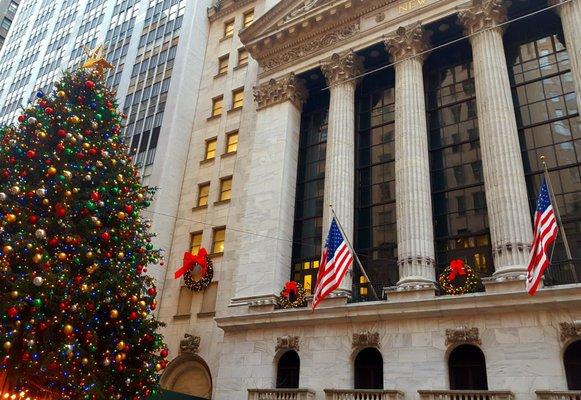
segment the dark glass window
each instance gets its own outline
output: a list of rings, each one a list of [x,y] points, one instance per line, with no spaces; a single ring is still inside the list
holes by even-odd
[[[568,389],[571,390],[581,390],[581,340],[578,340],[569,345],[566,349],[564,355],[564,363],[566,374]]]
[[[465,344],[457,347],[451,352],[448,362],[449,366],[450,390],[488,390],[486,367],[484,354],[478,347],[471,345]]]
[[[355,248],[371,281],[382,286],[391,286],[396,284],[398,279],[397,256],[397,242],[395,184],[395,93],[394,70],[390,68],[365,78],[358,88],[356,103],[356,168],[355,219]],[[366,286],[366,280],[364,276],[355,275],[355,289],[360,292],[354,295],[364,298],[371,295]],[[354,269],[359,274],[359,267]]]
[[[299,388],[300,361],[299,355],[293,350],[289,350],[281,356],[278,362],[276,388]]]
[[[302,283],[308,294],[314,290],[321,252],[325,166],[329,96],[320,94],[305,104],[301,117],[301,125],[295,208],[295,218],[293,235],[292,274],[292,280]]]
[[[383,361],[381,353],[376,348],[365,348],[358,353],[355,359],[354,366],[354,389],[383,389]]]
[[[579,123],[576,96],[569,58],[562,35],[560,21],[556,15],[544,14],[542,19],[532,18],[511,25],[505,37],[509,74],[511,82],[523,162],[529,195],[532,216],[544,170],[541,160],[541,155],[545,157],[557,204],[574,258],[581,259],[581,130]],[[559,233],[552,260],[556,262],[566,259],[562,237]],[[569,270],[562,283],[572,282],[574,274]],[[577,266],[577,275],[581,274],[581,266]],[[551,277],[547,276],[546,284],[551,284]]]
[[[477,112],[471,50],[466,42],[436,52],[426,62],[426,79],[431,179],[437,267],[439,273],[447,266],[452,259],[462,259],[482,276],[488,276],[494,271],[490,242],[478,127]]]

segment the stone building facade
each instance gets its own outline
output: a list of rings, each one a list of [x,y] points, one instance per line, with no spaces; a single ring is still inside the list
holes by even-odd
[[[159,315],[167,324],[165,332],[172,360],[162,376],[163,388],[193,396],[225,400],[258,399],[458,399],[465,395],[489,399],[573,398],[581,383],[581,260],[581,130],[579,119],[581,80],[581,1],[421,0],[351,0],[253,1],[223,1],[208,11],[210,28],[187,165]],[[339,287],[313,314],[309,308],[277,309],[276,299],[288,279],[300,282],[309,293],[314,289],[323,240],[334,212],[369,276],[369,283],[355,264]],[[570,258],[560,234],[543,286],[533,298],[525,292],[524,281],[532,234],[532,214],[546,164],[571,252]],[[214,263],[214,282],[201,293],[192,292],[172,275],[181,265],[184,251],[196,251],[207,248]],[[436,282],[452,259],[463,259],[483,280],[478,292],[456,296],[443,295]]]

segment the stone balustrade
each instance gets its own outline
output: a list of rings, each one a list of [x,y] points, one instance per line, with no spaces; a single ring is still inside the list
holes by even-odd
[[[509,391],[467,390],[419,390],[420,400],[514,400],[514,394]]]
[[[538,400],[581,400],[581,391],[564,391],[542,390],[537,390],[536,392]]]
[[[297,389],[248,389],[248,400],[315,400],[315,392],[311,390],[303,388],[299,388]]]
[[[325,399],[328,400],[404,400],[404,392],[393,390],[386,390],[350,389],[325,389]]]

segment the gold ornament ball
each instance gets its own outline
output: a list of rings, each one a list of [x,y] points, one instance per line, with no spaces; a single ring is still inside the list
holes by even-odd
[[[82,292],[86,292],[90,289],[89,288],[87,284],[82,284],[81,286],[81,290]]]
[[[116,180],[119,182],[122,182],[123,180],[123,175],[119,174],[116,176]]]
[[[64,98],[66,96],[65,92],[61,90],[62,91],[58,91],[57,93],[57,97],[62,98]]]
[[[93,252],[90,251],[86,253],[86,258],[88,259],[92,259],[94,255]]]
[[[55,175],[57,172],[56,168],[52,167],[49,167],[47,171],[47,174],[50,175]]]
[[[162,367],[161,369],[161,364],[157,363],[155,366],[155,368],[156,372],[157,372],[161,371]]]
[[[69,118],[69,120],[71,123],[78,124],[80,122],[80,118],[77,116],[73,116]]]
[[[6,221],[10,223],[11,223],[15,222],[17,218],[16,215],[12,214],[7,214],[5,217]]]
[[[82,358],[81,362],[83,365],[87,365],[89,361],[87,358]]]
[[[117,347],[116,345],[117,350],[123,350],[125,348],[125,344],[124,341],[120,341],[119,343],[118,341]]]
[[[15,290],[13,291],[12,291],[10,295],[12,296],[10,297],[14,299],[18,298],[19,294],[19,292]]]
[[[41,139],[45,139],[47,137],[47,133],[44,131],[39,131],[38,133],[38,137]]]
[[[116,309],[110,311],[110,318],[112,319],[116,319],[117,317],[118,319],[119,313]]]
[[[136,295],[132,295],[130,298],[131,302],[136,303],[138,301],[138,297]]]
[[[67,260],[67,254],[63,252],[60,252],[58,255],[58,259],[61,261],[63,261]]]
[[[90,148],[90,144],[88,142],[84,142],[83,144],[83,148],[85,149],[89,149]]]
[[[125,256],[124,252],[119,252],[117,255],[117,256],[119,259],[123,259]]]
[[[145,301],[143,300],[142,299],[139,303],[140,308],[145,309],[147,305]]]
[[[73,329],[72,325],[68,324],[64,326],[63,331],[66,335],[70,335],[73,331]]]
[[[12,246],[8,245],[4,245],[6,246],[3,246],[3,252],[5,253],[9,253],[13,250]]]
[[[148,314],[146,311],[143,311],[141,314],[144,319],[147,318]]]
[[[66,191],[64,192],[66,193],[64,193],[66,197],[70,197],[72,196],[72,192],[68,190]]]
[[[123,359],[121,353],[120,353],[116,355],[116,360],[118,363],[122,361],[123,361]]]
[[[5,341],[7,342],[4,342],[3,346],[4,350],[10,350],[12,346],[12,343],[9,341]]]
[[[42,200],[42,204],[46,206],[50,204],[50,201],[49,200],[45,198],[45,199]]]
[[[64,175],[66,179],[70,180],[72,177],[72,173],[70,171],[66,170],[64,172],[63,170],[63,175]]]
[[[121,220],[124,220],[126,218],[126,214],[123,212],[118,212],[117,214],[117,218]]]
[[[39,253],[36,253],[33,257],[33,262],[37,264],[41,262],[43,258],[43,255]]]

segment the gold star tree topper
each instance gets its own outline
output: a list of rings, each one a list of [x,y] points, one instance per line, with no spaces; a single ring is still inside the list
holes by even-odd
[[[96,48],[90,51],[85,45],[84,50],[87,56],[87,60],[83,63],[83,68],[94,69],[102,73],[105,69],[109,69],[113,67],[104,57],[104,48],[103,43]]]

